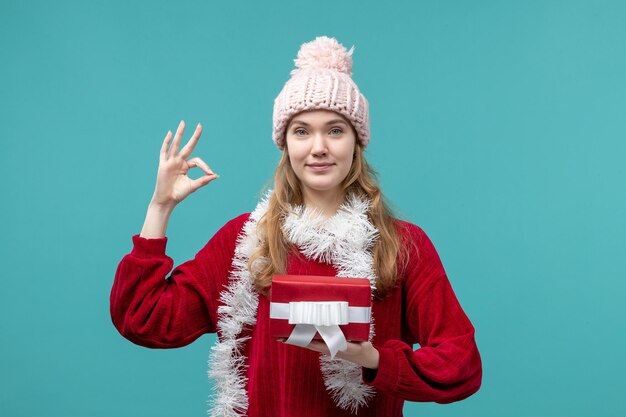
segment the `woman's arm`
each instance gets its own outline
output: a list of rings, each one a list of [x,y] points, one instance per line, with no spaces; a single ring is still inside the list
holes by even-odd
[[[156,348],[180,347],[190,343],[203,333],[215,331],[216,301],[220,291],[227,278],[241,216],[228,223],[196,254],[195,258],[175,268],[171,275],[165,278],[173,266],[173,260],[165,254],[167,225],[173,209],[189,195],[218,177],[200,157],[188,159],[202,134],[202,127],[199,123],[189,142],[179,150],[185,126],[182,119],[171,143],[172,135],[170,130],[165,137],[160,150],[156,185],[141,233],[132,237],[134,249],[119,262],[110,296],[110,312],[113,323],[122,335],[136,344]],[[207,175],[192,181],[186,174],[192,167],[200,167]]]
[[[419,256],[413,251],[407,268],[403,286],[405,305],[405,331],[422,346],[414,351],[412,346],[401,340],[390,340],[377,348],[379,355],[378,370],[363,368],[363,378],[365,382],[381,390],[410,401],[433,401],[439,403],[448,403],[461,400],[473,394],[480,388],[482,379],[482,365],[480,355],[474,338],[475,330],[459,303],[444,270],[439,257],[430,239],[419,227],[407,223],[409,238],[418,242]]]
[[[178,266],[167,276],[173,265],[173,259],[165,254],[167,238],[145,238],[137,234],[132,237],[133,245],[132,251],[123,257],[117,268],[110,296],[110,312],[113,323],[122,336],[136,344],[153,348],[173,348],[187,345],[205,333],[216,331],[217,308],[219,300],[219,294],[227,283],[237,237],[249,214],[245,213],[226,223],[192,259]]]
[[[172,213],[174,209],[174,206],[168,206],[156,204],[151,202],[149,205],[144,223],[144,224],[140,233],[141,238],[152,239],[164,238],[166,236],[167,226]]]

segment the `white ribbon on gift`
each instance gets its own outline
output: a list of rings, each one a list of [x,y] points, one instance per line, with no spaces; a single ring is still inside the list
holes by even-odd
[[[371,315],[371,307],[358,307],[350,306],[344,301],[317,301],[309,302],[270,303],[270,319],[287,319],[290,324],[296,324],[294,329],[285,343],[305,347],[311,342],[317,331],[327,345],[333,359],[338,351],[345,351],[347,347],[347,342],[344,335],[339,326],[351,323],[370,323]]]

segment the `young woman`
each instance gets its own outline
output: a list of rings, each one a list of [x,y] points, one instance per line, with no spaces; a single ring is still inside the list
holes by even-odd
[[[170,145],[171,131],[162,144],[156,187],[141,234],[132,236],[133,248],[119,263],[111,293],[111,318],[123,337],[137,344],[153,348],[173,348],[187,345],[205,333],[218,332],[218,341],[210,353],[209,374],[215,382],[212,416],[401,416],[404,400],[448,403],[465,399],[480,388],[483,370],[472,325],[457,300],[438,255],[430,239],[419,226],[394,218],[384,201],[373,170],[368,166],[363,152],[370,139],[368,103],[351,78],[353,49],[348,51],[334,39],[323,36],[302,45],[289,79],[274,102],[273,140],[282,152],[272,188],[252,211],[229,220],[192,259],[172,269],[173,261],[166,253],[166,227],[173,208],[190,194],[219,177],[200,157],[189,158],[202,132],[199,124],[186,146],[179,149],[185,126],[182,120]],[[315,341],[303,348],[269,336],[269,296],[274,274],[287,274],[369,278],[371,283],[372,317],[369,342],[351,342],[331,360],[326,343]],[[200,167],[207,175],[193,181],[185,175],[193,167]]]

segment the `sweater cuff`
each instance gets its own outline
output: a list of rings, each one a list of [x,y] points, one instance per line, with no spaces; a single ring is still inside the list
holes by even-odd
[[[392,390],[396,386],[398,377],[398,362],[396,358],[396,353],[393,348],[385,347],[376,347],[379,353],[379,365],[378,369],[362,368],[362,376],[363,382],[376,388],[386,391]]]
[[[139,258],[146,258],[164,256],[167,242],[167,237],[159,238],[146,238],[139,235],[141,234],[136,234],[132,236],[133,247],[130,254]]]

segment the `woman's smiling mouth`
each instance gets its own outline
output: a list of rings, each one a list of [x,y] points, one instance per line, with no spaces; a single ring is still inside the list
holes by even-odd
[[[312,171],[317,172],[321,172],[329,169],[334,164],[328,163],[315,163],[311,164],[307,164],[307,168],[308,166]]]

